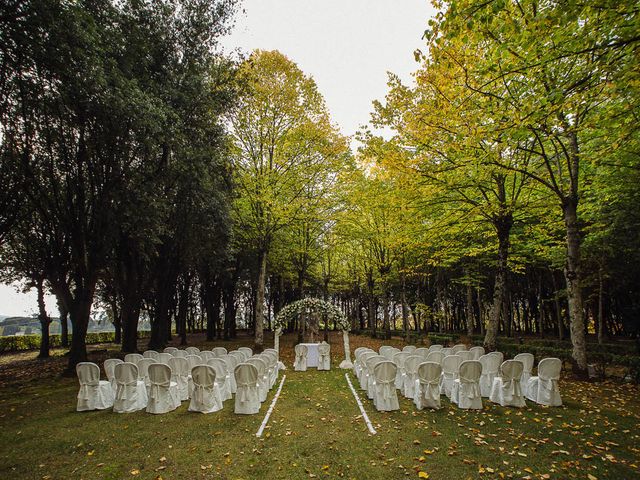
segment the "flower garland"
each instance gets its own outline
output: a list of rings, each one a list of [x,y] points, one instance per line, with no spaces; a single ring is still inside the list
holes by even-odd
[[[327,322],[334,322],[342,330],[349,331],[351,326],[349,321],[340,309],[334,305],[321,299],[311,297],[299,300],[291,303],[282,308],[276,316],[274,323],[275,329],[279,328],[283,330],[287,327],[288,323],[296,319],[303,314],[308,314],[314,312],[320,313],[325,317]]]

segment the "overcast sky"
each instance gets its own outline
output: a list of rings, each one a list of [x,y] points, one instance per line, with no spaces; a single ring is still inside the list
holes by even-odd
[[[429,0],[245,0],[243,4],[244,12],[239,14],[234,32],[222,42],[226,51],[239,50],[246,53],[258,48],[265,50],[277,49],[289,57],[307,74],[312,75],[325,99],[333,120],[345,135],[353,135],[359,127],[369,122],[372,100],[384,98],[388,71],[395,73],[406,82],[411,81],[411,74],[416,68],[413,51],[423,46],[422,35],[433,12]],[[27,295],[16,293],[15,287],[0,285],[0,315],[24,315],[37,312],[35,292]],[[47,306],[51,314],[58,315],[54,300],[49,296]]]

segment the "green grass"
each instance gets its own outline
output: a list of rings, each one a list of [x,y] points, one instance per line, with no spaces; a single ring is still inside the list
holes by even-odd
[[[49,373],[11,383],[8,368],[33,368],[31,361],[17,357],[0,361],[0,378],[6,383],[0,394],[0,478],[5,479],[157,479],[291,479],[328,478],[379,479],[418,478],[419,470],[428,473],[430,479],[504,478],[596,478],[627,479],[640,477],[639,398],[637,385],[595,384],[564,380],[561,384],[565,407],[546,408],[529,404],[526,409],[501,408],[485,401],[485,409],[479,412],[464,412],[444,401],[440,411],[416,411],[409,399],[400,399],[401,411],[377,413],[363,391],[357,391],[378,433],[370,436],[341,370],[296,372],[291,371],[291,338],[284,338],[282,356],[289,369],[282,393],[262,438],[255,437],[276,389],[272,389],[258,416],[233,415],[233,401],[226,401],[223,411],[207,415],[187,413],[187,401],[175,412],[156,416],[143,413],[75,412],[76,381]],[[339,336],[332,338],[334,369],[342,353]],[[373,344],[374,340],[356,336],[352,344]],[[111,353],[95,353],[99,359]],[[250,344],[248,338],[236,344]],[[64,358],[50,361],[63,364]]]

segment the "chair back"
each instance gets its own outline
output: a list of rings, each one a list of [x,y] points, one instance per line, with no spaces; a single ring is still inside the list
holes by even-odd
[[[214,357],[207,361],[207,365],[211,366],[215,370],[217,379],[225,379],[229,372],[228,367],[226,363],[223,359]]]
[[[203,363],[201,357],[198,355],[187,355],[186,360],[188,361],[189,365],[189,370],[191,371],[195,366],[202,365]]]
[[[251,358],[253,356],[253,352],[251,348],[247,347],[241,347],[237,349],[240,352],[244,353],[245,357],[245,359]]]
[[[167,353],[172,355],[173,356],[178,349],[175,347],[167,347],[163,349],[163,353]]]
[[[441,365],[443,361],[444,357],[444,355],[441,350],[436,350],[434,351],[430,351],[426,358],[427,363],[428,362],[432,362],[437,363]]]
[[[124,362],[120,359],[111,358],[105,360],[103,365],[107,379],[110,381],[114,379],[114,369],[116,365]]]
[[[146,358],[157,359],[158,352],[154,350],[147,350],[143,352],[143,357]]]
[[[449,355],[452,355],[452,348],[446,347],[440,350],[444,355],[445,357]]]
[[[460,365],[462,361],[461,357],[457,355],[448,355],[443,358],[442,367],[443,373],[448,374],[454,374],[458,373]]]
[[[216,357],[212,351],[204,350],[199,353],[199,355],[205,364],[206,363],[207,363],[209,359],[214,358]]]
[[[245,354],[236,350],[229,353],[229,355],[233,356],[236,360],[236,364],[238,364],[242,363],[246,360],[245,355]]]
[[[410,352],[403,351],[401,352],[395,353],[392,360],[396,365],[398,368],[402,369],[404,368],[404,364],[407,358],[412,355]]]
[[[407,345],[403,347],[402,351],[405,352],[411,353],[415,351],[416,350],[416,346],[412,345]]]
[[[159,353],[156,359],[158,363],[162,363],[163,364],[168,365],[169,360],[173,358],[173,354],[164,352],[163,353]]]
[[[330,353],[330,345],[328,344],[323,344],[325,343],[318,345],[318,351],[320,356],[327,355]]]
[[[374,374],[374,369],[377,364],[383,361],[387,361],[386,357],[379,355],[373,355],[375,356],[368,357],[365,362],[366,364],[366,368],[370,375],[373,376]]]
[[[457,344],[453,346],[451,350],[451,354],[456,355],[458,352],[465,351],[467,350],[467,346],[463,344]]]
[[[557,358],[544,358],[539,362],[538,367],[538,377],[543,380],[557,380],[560,378],[560,374],[562,367],[562,361]]]
[[[168,365],[175,376],[188,376],[190,370],[189,368],[189,364],[186,358],[178,357],[173,357],[168,361]]]
[[[469,349],[470,352],[472,352],[474,360],[478,360],[481,356],[485,354],[485,350],[484,347],[480,346],[474,346]]]
[[[219,357],[227,354],[227,349],[223,347],[214,347],[212,350],[215,356]]]
[[[97,364],[90,362],[81,362],[76,365],[76,371],[80,385],[88,385],[95,386],[99,384],[100,378],[100,370]]]
[[[194,386],[208,389],[213,388],[216,377],[216,373],[213,367],[206,365],[198,365],[192,368],[191,373]]]
[[[384,360],[386,361],[381,361],[376,364],[373,371],[376,383],[387,384],[395,381],[397,371],[397,367],[393,362]]]
[[[426,347],[419,347],[421,348],[417,348],[413,353],[413,355],[418,355],[423,357],[425,360],[429,352],[429,349]]]
[[[518,353],[513,359],[523,363],[523,372],[531,373],[534,363],[534,356],[530,353]]]
[[[306,345],[298,344],[296,345],[295,345],[294,349],[296,356],[301,356],[306,355],[308,350]]]
[[[186,347],[185,351],[187,352],[187,355],[196,355],[200,353],[200,352],[199,348],[192,346],[188,346],[190,347]]]
[[[475,360],[473,352],[465,350],[464,350],[456,353],[456,355],[460,356],[462,360],[462,361]]]
[[[386,345],[384,345],[379,348],[379,355],[384,356],[385,356],[386,359],[385,351],[386,352],[393,348],[393,347]]]
[[[502,373],[503,382],[507,382],[515,379],[519,380],[522,374],[524,366],[522,362],[514,359],[515,360],[508,360],[502,363],[500,369]]]
[[[117,384],[136,384],[138,380],[138,369],[136,364],[127,362],[115,365],[114,372],[114,376]]]
[[[459,367],[459,377],[461,383],[471,383],[478,382],[482,373],[482,364],[478,361],[472,360],[462,362]]]
[[[406,358],[404,365],[405,372],[409,375],[413,375],[417,374],[417,370],[419,365],[425,361],[424,357],[417,355],[411,355]]]
[[[435,362],[428,361],[422,363],[418,366],[417,375],[421,383],[427,383],[431,384],[439,381],[442,373],[442,368],[440,364]]]
[[[148,372],[149,382],[153,385],[163,385],[168,386],[170,382],[172,373],[171,369],[168,365],[161,363],[154,363],[148,366]]]
[[[251,357],[244,362],[255,366],[258,372],[259,377],[264,376],[267,370],[267,365],[266,361],[260,358],[256,357]]]
[[[137,365],[139,378],[140,380],[144,380],[149,377],[148,376],[148,369],[151,364],[158,363],[155,359],[146,357],[139,361]]]
[[[480,357],[478,361],[482,364],[482,369],[485,374],[497,374],[499,368],[501,364],[499,360],[499,356],[491,354],[485,354]]]
[[[186,351],[178,349],[178,350],[175,351],[173,355],[177,357],[184,358],[185,358],[185,360],[188,355]]]
[[[255,365],[247,363],[242,363],[236,366],[234,371],[236,382],[238,387],[247,386],[256,386],[258,379],[258,371]]]
[[[429,347],[429,351],[430,353],[436,351],[441,351],[443,348],[443,346],[438,344],[434,344]]]
[[[230,373],[235,371],[236,366],[239,364],[237,360],[234,356],[228,355],[224,355],[226,356],[220,357],[226,364],[227,368]]]
[[[489,353],[490,355],[494,355],[498,357],[498,365],[500,365],[503,363],[504,359],[504,355],[502,352],[496,351],[494,351]]]
[[[124,358],[124,362],[128,363],[132,363],[137,365],[138,361],[144,358],[141,354],[135,353],[129,353],[131,354],[126,354]]]

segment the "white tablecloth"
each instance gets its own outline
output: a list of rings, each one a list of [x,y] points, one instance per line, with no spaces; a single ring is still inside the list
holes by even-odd
[[[307,347],[307,368],[311,367],[318,368],[319,356],[318,349],[319,343],[301,343]]]

